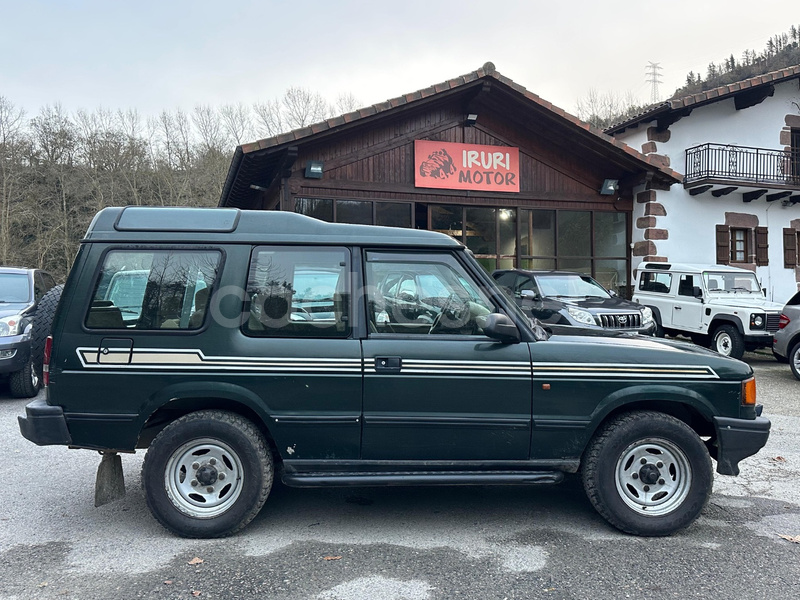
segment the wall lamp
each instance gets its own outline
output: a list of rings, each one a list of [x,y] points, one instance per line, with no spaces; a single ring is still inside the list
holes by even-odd
[[[321,179],[323,176],[323,172],[324,166],[323,161],[310,160],[306,162],[305,170],[304,174],[305,178],[317,179]]]
[[[466,115],[465,126],[470,127],[475,126],[475,125],[477,121],[478,115],[474,113],[471,113]]]
[[[619,188],[618,184],[618,180],[610,179],[605,179],[599,191],[600,195],[612,195],[616,194]]]

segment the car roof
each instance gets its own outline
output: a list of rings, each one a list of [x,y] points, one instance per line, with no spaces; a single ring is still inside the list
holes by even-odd
[[[278,211],[243,210],[231,208],[135,207],[111,207],[101,210],[94,218],[83,241],[112,241],[116,242],[133,241],[173,242],[254,243],[334,244],[339,245],[439,247],[463,249],[463,245],[450,236],[432,231],[379,226],[330,223],[292,212]]]
[[[517,269],[502,269],[493,271],[493,275],[502,273],[513,272],[527,275],[560,276],[560,275],[586,277],[590,275],[582,272],[559,270],[539,270]]]
[[[750,273],[754,272],[747,269],[725,265],[692,264],[688,263],[642,263],[639,268],[640,270],[657,271],[674,271],[690,273],[702,273],[707,271],[741,273],[743,272]]]
[[[17,274],[27,274],[32,273],[39,269],[32,269],[20,267],[12,267],[0,266],[0,273]]]

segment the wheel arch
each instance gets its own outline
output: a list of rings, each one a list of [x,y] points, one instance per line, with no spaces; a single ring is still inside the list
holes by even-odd
[[[724,324],[733,324],[741,335],[744,335],[745,331],[741,319],[732,315],[720,314],[714,316],[709,326],[708,331],[709,335],[713,335],[718,327]]]
[[[260,397],[248,389],[236,385],[201,381],[168,386],[155,395],[141,413],[147,416],[141,424],[137,444],[137,448],[146,448],[159,432],[175,420],[185,415],[202,410],[222,410],[237,414],[251,421],[264,435],[273,450],[274,456],[275,441],[267,424],[270,418],[268,409]]]

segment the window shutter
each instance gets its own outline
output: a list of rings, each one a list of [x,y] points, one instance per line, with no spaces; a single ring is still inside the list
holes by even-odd
[[[756,227],[755,233],[756,241],[756,265],[761,266],[767,266],[769,262],[768,251],[769,246],[768,239],[768,227]]]
[[[726,265],[730,263],[730,231],[728,225],[716,225],[716,260],[717,264]]]
[[[783,228],[783,235],[784,257],[784,268],[794,268],[797,263],[797,231],[792,228]]]

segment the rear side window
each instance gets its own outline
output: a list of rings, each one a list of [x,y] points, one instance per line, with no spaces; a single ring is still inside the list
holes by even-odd
[[[133,329],[152,330],[200,328],[205,320],[210,292],[217,278],[222,253],[215,251],[158,250],[147,251],[131,250],[114,250],[106,254],[85,322],[85,326],[90,329]]]
[[[247,335],[261,337],[347,337],[350,333],[349,305],[349,252],[343,248],[320,248],[258,247],[253,253],[247,282],[245,316],[243,331]]]
[[[672,274],[664,272],[643,272],[640,279],[638,289],[642,291],[661,293],[669,293],[671,288]]]

